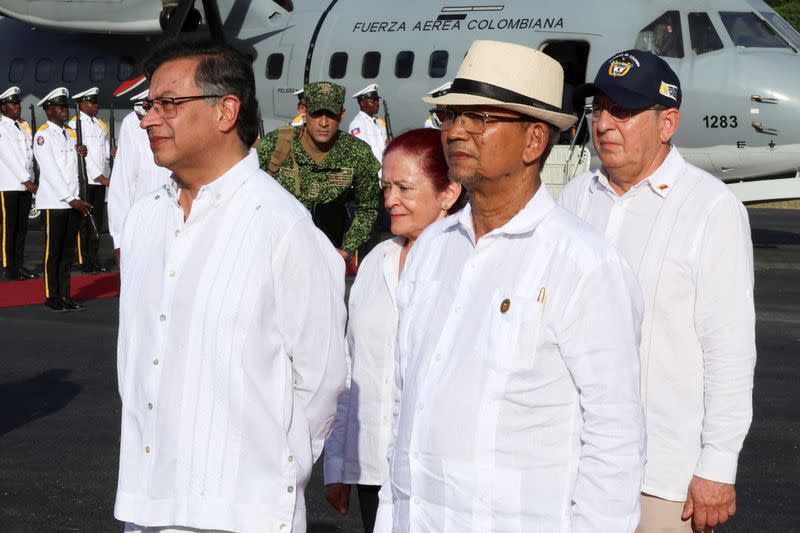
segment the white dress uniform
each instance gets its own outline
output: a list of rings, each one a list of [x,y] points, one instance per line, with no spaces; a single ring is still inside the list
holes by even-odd
[[[37,209],[71,209],[69,202],[74,199],[79,197],[79,188],[76,143],[76,133],[70,128],[60,126],[49,120],[36,131],[33,151],[40,169],[40,175],[39,188],[37,194]]]
[[[102,186],[98,180],[101,175],[108,177],[110,173],[110,168],[109,164],[110,152],[109,129],[103,120],[98,117],[91,117],[85,113],[81,113],[82,137],[83,144],[87,147],[87,154],[86,159],[88,186]],[[76,118],[74,115],[69,121],[68,125],[71,129],[76,130]]]
[[[30,127],[25,121],[0,114],[0,233],[0,243],[1,265],[5,270],[6,279],[28,279],[33,276],[23,271],[25,241],[32,196],[23,184],[34,179],[31,147],[32,133]],[[13,87],[0,94],[0,104],[19,104],[19,87]]]
[[[0,191],[25,191],[26,187],[22,185],[27,181],[33,181],[33,153],[31,145],[32,134],[30,126],[23,120],[14,121],[4,115],[0,115]]]
[[[171,182],[171,170],[155,165],[146,130],[141,128],[139,119],[133,111],[123,119],[120,129],[118,147],[112,176],[108,193],[108,205],[109,231],[113,240],[115,249],[120,248],[121,236],[127,215],[133,203],[147,193]]]
[[[70,270],[74,255],[81,218],[81,214],[68,203],[79,197],[79,187],[76,142],[76,133],[49,120],[39,128],[34,137],[34,154],[40,169],[39,188],[37,194],[37,207],[43,211],[45,230],[45,245],[44,268],[46,306],[52,310],[67,310],[64,308],[58,309],[62,301],[70,303]],[[52,105],[67,105],[68,91],[62,87],[51,92],[38,104],[46,109]]]
[[[357,115],[350,123],[348,130],[352,135],[368,143],[370,146],[374,155],[378,161],[382,161],[387,139],[387,132],[384,120],[376,116],[371,116],[361,110]]]

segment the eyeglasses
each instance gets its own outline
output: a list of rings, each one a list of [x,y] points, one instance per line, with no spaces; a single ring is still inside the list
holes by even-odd
[[[467,133],[474,134],[480,134],[485,131],[487,123],[494,122],[514,122],[518,123],[529,122],[536,122],[537,120],[531,117],[514,117],[494,115],[473,111],[466,111],[460,112],[449,109],[434,108],[429,111],[435,124],[441,129],[446,131],[452,129],[455,123],[455,117],[460,116],[462,126]]]
[[[662,109],[661,106],[656,106],[637,109],[630,109],[621,107],[615,104],[605,106],[598,103],[591,103],[591,114],[593,120],[598,120],[604,110],[607,111],[613,120],[621,123],[629,121],[632,117],[648,110],[658,110]]]
[[[216,98],[220,98],[223,96],[215,94],[213,95],[202,95],[178,97],[163,97],[151,99],[144,99],[138,100],[133,103],[133,109],[141,121],[152,108],[157,114],[163,118],[173,118],[177,112],[177,106],[182,103],[195,100]]]

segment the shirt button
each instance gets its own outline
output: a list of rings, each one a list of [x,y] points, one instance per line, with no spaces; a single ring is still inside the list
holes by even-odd
[[[175,230],[174,234],[176,235],[174,236],[178,236],[180,232],[180,230]]]
[[[157,358],[155,358],[152,363],[155,366],[159,364],[159,359]]]
[[[163,313],[159,318],[161,322],[162,322],[166,321],[166,317]]]
[[[293,493],[294,492],[294,488],[293,486],[289,486],[288,485],[287,490],[289,493]]]
[[[418,505],[420,501],[419,498],[419,497],[414,496],[412,499],[412,503],[416,505]]]
[[[171,277],[175,277],[176,273],[175,270],[170,270],[169,272],[169,276]]]
[[[287,524],[284,523],[280,525],[280,530],[286,530],[288,528]]]
[[[150,448],[149,446],[145,446],[145,452],[149,454],[150,452]]]
[[[422,410],[424,409],[424,404],[420,403],[419,405],[418,403],[417,409],[421,411]]]
[[[289,455],[287,458],[288,462],[293,462],[294,458],[293,455]]]
[[[153,404],[151,403],[146,404],[148,405],[148,409],[151,410],[153,409]]]

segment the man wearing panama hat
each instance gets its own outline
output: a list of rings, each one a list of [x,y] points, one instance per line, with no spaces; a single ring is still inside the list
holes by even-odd
[[[634,532],[639,517],[638,500],[643,468],[644,423],[639,391],[638,346],[642,305],[635,277],[616,250],[588,225],[555,204],[540,180],[540,168],[559,131],[570,127],[576,118],[561,111],[563,72],[558,62],[533,49],[503,42],[477,41],[470,48],[450,89],[443,95],[423,98],[441,124],[441,138],[452,178],[468,189],[471,201],[465,209],[427,228],[411,252],[396,295],[400,318],[397,341],[398,383],[394,442],[390,450],[390,477],[382,490],[377,531],[498,532],[508,533],[593,532]]]

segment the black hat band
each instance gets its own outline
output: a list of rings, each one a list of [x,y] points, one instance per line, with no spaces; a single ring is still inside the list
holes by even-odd
[[[542,101],[529,97],[517,92],[484,82],[460,78],[456,78],[453,82],[447,94],[452,94],[454,93],[485,97],[506,103],[527,105],[558,113],[563,113],[562,109]]]

